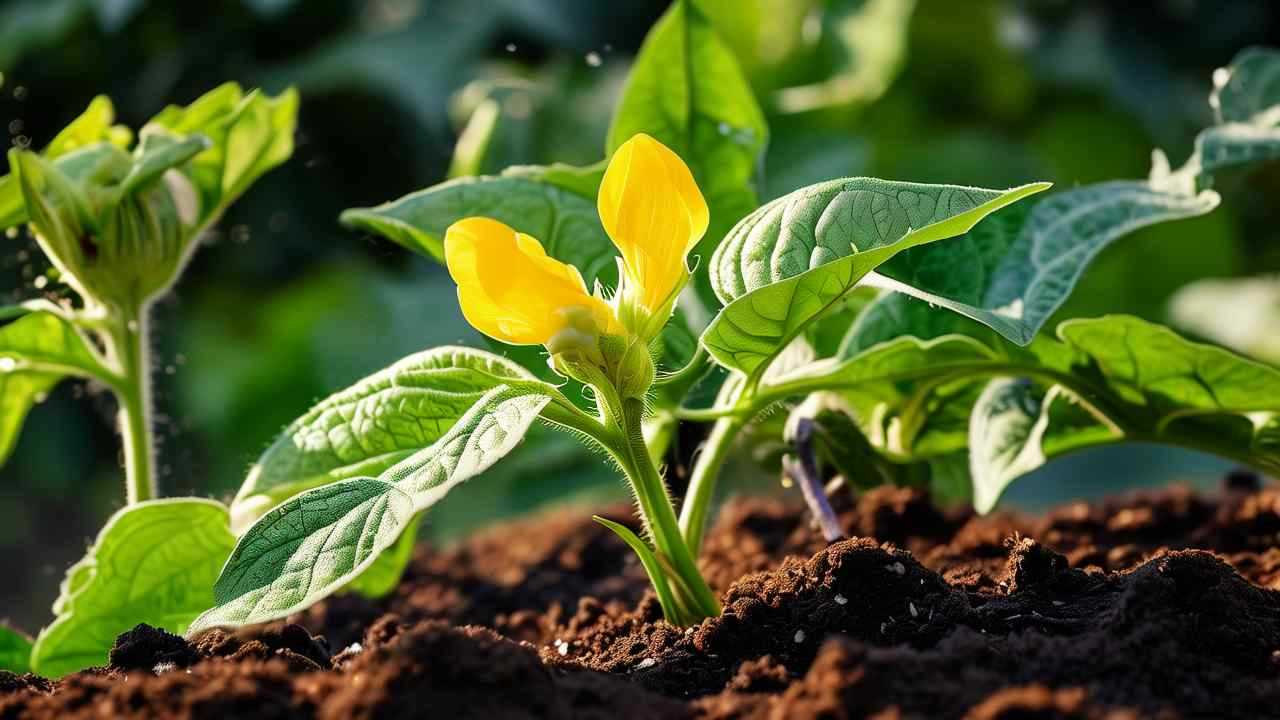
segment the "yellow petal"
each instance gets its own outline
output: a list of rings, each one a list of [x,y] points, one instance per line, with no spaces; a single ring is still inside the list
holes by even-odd
[[[519,233],[502,223],[488,218],[472,217],[454,223],[446,232],[444,245],[447,268],[458,287],[459,302],[466,320],[484,334],[510,344],[544,344],[567,326],[566,310],[584,307],[590,309],[602,331],[611,330],[612,312],[604,301],[590,295],[577,269],[548,256],[540,243],[533,237]]]
[[[685,279],[687,254],[705,234],[709,220],[709,211],[688,167],[672,150],[648,135],[637,134],[617,149],[604,175],[598,197],[598,209],[604,228],[621,252],[632,289],[645,307],[657,311]]]

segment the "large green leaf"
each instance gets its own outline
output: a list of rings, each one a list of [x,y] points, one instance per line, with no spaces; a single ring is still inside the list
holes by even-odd
[[[213,608],[200,615],[190,626],[193,633],[212,626],[254,623],[282,617],[304,607],[343,587],[377,559],[382,551],[394,544],[413,516],[413,501],[396,487],[372,478],[353,478],[310,490],[288,501],[255,523],[240,539],[213,587]]]
[[[5,670],[17,674],[23,674],[31,671],[30,659],[33,644],[30,638],[16,630],[7,626],[0,625],[0,670]]]
[[[911,250],[886,264],[879,277],[867,281],[954,311],[987,325],[1014,342],[1026,345],[1067,298],[1089,264],[1114,241],[1144,226],[1206,214],[1218,206],[1219,196],[1211,190],[1188,196],[1157,190],[1149,182],[1117,181],[1101,183],[1052,195],[1028,207],[1018,206],[999,213],[955,241]],[[910,303],[904,298],[890,295],[870,308],[863,320],[865,333],[887,316],[899,318]],[[901,333],[894,329],[860,340],[865,347]]]
[[[418,534],[418,530],[423,514],[418,514],[403,529],[399,538],[392,546],[381,552],[373,562],[345,586],[344,590],[357,593],[370,598],[378,598],[386,596],[395,590],[412,557]]]
[[[57,619],[40,633],[32,652],[32,668],[39,674],[56,677],[94,665],[104,664],[117,635],[142,622],[177,633],[183,633],[191,621],[214,601],[213,584],[235,541],[229,530],[227,509],[217,502],[186,498],[148,501],[121,510],[109,520],[84,558],[69,569],[54,607]]]
[[[4,462],[12,451],[26,416],[33,405],[63,379],[70,376],[100,379],[110,378],[110,374],[90,351],[81,334],[65,320],[49,312],[40,311],[27,314],[0,328],[0,463]]]
[[[722,38],[699,0],[677,0],[649,33],[639,52],[608,132],[607,150],[610,155],[636,133],[648,133],[672,149],[688,164],[710,207],[711,227],[693,253],[707,259],[733,224],[756,208],[755,174],[768,138],[768,126],[734,54]],[[696,283],[709,305],[712,299],[701,272]]]
[[[950,335],[926,341],[907,336],[801,369],[764,387],[760,403],[807,392],[833,389],[841,391],[868,438],[878,449],[900,459],[931,459],[969,447],[974,452],[974,483],[983,483],[981,510],[988,510],[1008,482],[1047,458],[1083,447],[1125,440],[1165,443],[1215,453],[1273,472],[1280,469],[1280,451],[1274,434],[1280,409],[1280,371],[1217,347],[1190,342],[1168,329],[1127,315],[1067,321],[1058,327],[1059,339],[1040,338],[1022,349],[987,330],[975,330],[971,336]],[[980,391],[991,378],[1029,378],[1036,389],[1023,391],[1004,384],[984,397]],[[1010,437],[1021,433],[1023,445],[1039,444],[1039,448],[1018,447]],[[992,428],[992,416],[1000,416],[998,433]],[[1008,401],[1015,391],[1021,394],[1018,402]],[[1022,407],[1024,418],[1012,415]]]
[[[290,425],[257,460],[232,505],[233,528],[238,534],[271,507],[307,489],[350,477],[375,476],[439,439],[488,392],[507,382],[533,381],[533,376],[521,367],[498,356],[474,349],[447,346],[412,355],[324,400]]]
[[[492,217],[540,240],[550,256],[574,265],[581,271],[589,286],[597,279],[610,285],[616,282],[615,249],[599,221],[594,201],[555,184],[526,176],[500,176],[456,179],[419,191],[378,207],[350,209],[342,213],[341,220],[344,225],[381,234],[409,249],[443,262],[443,238],[448,227],[459,219],[478,215]]]
[[[433,444],[382,473],[378,478],[351,478],[312,489],[290,499],[258,520],[240,539],[215,588],[217,604],[194,623],[193,628],[256,623],[282,617],[303,608],[349,584],[374,564],[381,553],[394,544],[410,524],[414,513],[428,509],[460,483],[479,475],[512,450],[555,395],[536,382],[494,388]]]
[[[717,293],[727,304],[701,337],[704,345],[722,365],[750,374],[757,373],[812,321],[842,301],[865,275],[903,250],[966,233],[990,213],[1049,187],[1042,182],[1002,191],[954,186],[891,182],[864,177],[826,182],[791,193],[765,205],[736,225],[712,259],[711,278]]]
[[[1196,150],[1181,169],[1171,170],[1165,154],[1156,150],[1150,179],[1104,182],[1054,194],[1028,207],[1011,208],[977,227],[961,242],[934,245],[905,253],[886,265],[867,282],[944,307],[987,325],[1011,340],[1025,345],[1063,303],[1089,264],[1110,244],[1144,226],[1204,215],[1216,208],[1220,197],[1210,189],[1214,173],[1228,167],[1254,164],[1280,157],[1280,58],[1276,51],[1252,49],[1240,53],[1231,65],[1215,73],[1216,88],[1210,99],[1220,123],[1203,131],[1196,140]],[[899,295],[887,294],[863,317],[859,343],[863,348],[906,333],[926,338],[944,333],[955,325]],[[955,272],[956,267],[973,267],[970,272]]]

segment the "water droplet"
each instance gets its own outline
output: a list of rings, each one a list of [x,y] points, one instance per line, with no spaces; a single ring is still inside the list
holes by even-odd
[[[35,278],[33,282],[33,286],[38,290],[44,289],[48,284],[48,280],[47,276],[42,275]]]
[[[14,138],[14,145],[21,149],[26,149],[30,147],[31,142],[31,138],[25,135],[19,135]]]
[[[603,61],[601,56],[598,52],[592,51],[585,56],[586,64],[592,67],[600,67]]]
[[[42,392],[43,393],[38,393],[33,396],[33,400],[35,404],[41,404],[45,402],[48,398],[48,393]]]
[[[1222,88],[1229,82],[1232,74],[1231,69],[1226,67],[1222,67],[1215,70],[1212,76],[1213,83],[1216,88]]]
[[[517,49],[517,45],[514,43],[509,43],[505,45],[505,50],[509,53],[514,53]]]
[[[132,320],[127,323],[127,327],[130,332],[137,332],[139,329],[139,325],[137,321]]]
[[[733,127],[729,123],[721,121],[718,125],[717,129],[720,134],[725,136],[730,135],[733,131]]]
[[[164,369],[165,375],[173,375],[177,372],[175,366],[171,365],[167,365]]]
[[[14,239],[18,237],[19,231],[18,226],[8,228],[5,232],[6,237],[10,239]]]
[[[23,132],[24,126],[24,121],[20,118],[15,118],[8,125],[9,133],[12,135],[17,135]]]
[[[27,87],[20,85],[14,87],[12,94],[15,100],[24,101],[28,94]]]
[[[15,359],[8,357],[0,357],[0,372],[11,372],[17,368],[17,364]]]

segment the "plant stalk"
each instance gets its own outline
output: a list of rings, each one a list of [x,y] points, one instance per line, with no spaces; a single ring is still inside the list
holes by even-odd
[[[127,504],[132,505],[156,497],[155,458],[151,409],[151,385],[149,351],[149,330],[146,308],[141,308],[132,314],[125,314],[122,321],[111,335],[112,349],[121,374],[116,390],[119,403],[118,420],[123,441]]]
[[[665,484],[651,458],[642,433],[643,401],[632,398],[623,402],[626,443],[626,458],[621,458],[634,487],[642,515],[660,558],[667,560],[674,577],[672,586],[683,609],[688,616],[682,619],[686,622],[693,622],[720,614],[719,602],[698,569],[692,552],[684,539]]]
[[[717,419],[702,447],[692,470],[689,484],[682,508],[679,522],[684,542],[695,556],[700,550],[709,514],[715,494],[716,482],[722,466],[737,435],[749,423],[749,417],[742,415],[732,415]]]

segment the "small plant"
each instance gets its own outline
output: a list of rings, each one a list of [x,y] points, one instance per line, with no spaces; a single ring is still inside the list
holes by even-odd
[[[0,632],[0,662],[53,676],[101,662],[115,635],[142,621],[180,632],[280,619],[341,590],[382,595],[397,586],[422,516],[457,486],[484,473],[517,445],[535,421],[569,433],[610,458],[633,491],[643,532],[597,517],[637,554],[669,623],[687,627],[722,611],[696,564],[723,465],[747,430],[785,447],[784,466],[800,483],[830,539],[841,532],[822,487],[832,469],[854,485],[923,483],[986,512],[1012,480],[1066,451],[1138,439],[1203,449],[1270,471],[1280,471],[1280,371],[1137,318],[1118,315],[1058,322],[1055,338],[1040,335],[1097,253],[1139,227],[1210,213],[1220,201],[1214,177],[1231,168],[1280,157],[1275,52],[1248,50],[1215,76],[1217,123],[1200,134],[1194,154],[1176,171],[1158,150],[1148,179],[1106,182],[1042,196],[1049,182],[995,189],[850,177],[806,185],[761,204],[759,188],[769,129],[733,48],[720,36],[713,3],[678,0],[649,33],[615,112],[601,163],[589,166],[516,166],[498,175],[456,178],[383,205],[343,212],[343,224],[385,236],[448,267],[465,318],[491,341],[492,350],[445,346],[414,354],[323,400],[284,430],[252,467],[231,506],[194,498],[157,499],[149,412],[148,307],[175,282],[203,231],[258,177],[291,155],[297,99],[291,92],[274,99],[228,85],[156,117],[138,136],[112,124],[110,103],[100,98],[41,153],[14,151],[0,187],[0,226],[28,225],[73,296],[1,310],[0,347],[0,457],[8,453],[30,406],[64,376],[100,381],[119,397],[129,500],[64,580],[53,621],[33,643]],[[677,422],[711,424],[681,503],[674,503],[660,467]],[[480,167],[496,125],[491,105],[460,145],[455,170]],[[783,109],[847,101],[855,84],[836,81],[779,96]]]
[[[102,662],[115,634],[145,620],[179,630],[211,601],[210,586],[233,543],[225,506],[197,498],[158,500],[151,407],[148,317],[151,305],[174,285],[205,231],[259,177],[292,154],[297,98],[292,91],[273,98],[227,83],[186,106],[166,108],[136,133],[114,123],[111,100],[99,96],[40,153],[17,148],[8,153],[10,174],[0,178],[0,230],[27,226],[68,293],[0,309],[0,318],[13,320],[0,328],[0,462],[11,453],[27,412],[56,384],[69,376],[100,383],[116,395],[123,447],[126,507],[108,522],[84,559],[71,568],[54,609],[57,618],[35,641],[11,651],[26,662],[5,665],[53,676]]]
[[[1099,251],[1137,227],[1211,212],[1221,199],[1208,185],[1214,171],[1271,157],[1277,145],[1263,110],[1280,103],[1250,78],[1279,62],[1273,53],[1246,51],[1214,92],[1222,123],[1202,133],[1196,155],[1175,172],[1158,152],[1151,178],[1085,187],[1030,201],[1047,182],[1003,190],[851,178],[810,185],[757,207],[753,175],[768,133],[736,61],[696,2],[678,2],[654,28],[640,53],[608,134],[608,161],[591,167],[519,166],[498,175],[455,179],[381,206],[344,212],[343,223],[379,233],[449,266],[466,318],[513,359],[477,349],[445,347],[412,356],[323,401],[289,427],[259,459],[231,507],[239,541],[214,589],[217,603],[192,629],[267,621],[293,613],[363,577],[395,543],[411,542],[416,519],[453,488],[483,472],[514,447],[535,420],[575,433],[613,458],[633,487],[646,537],[603,519],[640,556],[668,620],[684,626],[719,611],[695,565],[721,469],[741,433],[779,408],[789,409],[805,445],[787,462],[816,490],[819,458],[840,463],[854,483],[927,482],[989,508],[1010,480],[1053,455],[1106,441],[1151,440],[1200,448],[1272,469],[1280,373],[1134,318],[1116,316],[1063,323],[1057,341],[1035,337]],[[713,423],[677,516],[656,463],[680,420]],[[698,383],[715,385],[716,401],[710,407],[687,407]],[[567,377],[590,389],[585,409],[559,388]],[[519,347],[545,345],[555,375],[544,381],[546,360]],[[897,289],[866,302],[864,286]],[[685,257],[707,258],[689,277]],[[817,392],[821,402],[794,403]]]

